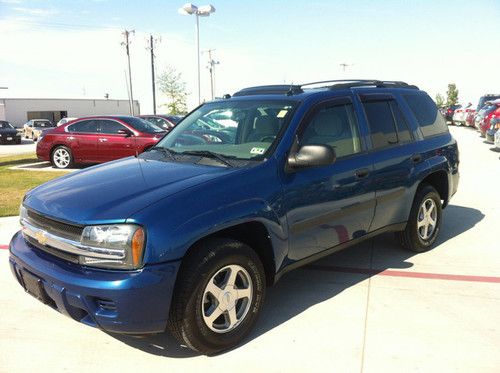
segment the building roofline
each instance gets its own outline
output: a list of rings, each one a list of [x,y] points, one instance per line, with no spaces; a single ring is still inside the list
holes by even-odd
[[[111,99],[91,98],[55,98],[51,97],[45,98],[29,98],[9,97],[0,97],[0,100],[60,100],[85,101],[130,101],[127,99]],[[140,100],[134,99],[133,101],[138,103],[139,101]]]

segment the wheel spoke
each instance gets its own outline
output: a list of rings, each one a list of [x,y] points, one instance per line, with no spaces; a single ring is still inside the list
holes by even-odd
[[[420,220],[422,221],[418,221],[417,226],[419,228],[420,228],[425,225],[425,220]]]
[[[424,239],[427,239],[428,235],[428,224],[426,224],[423,226],[424,230],[423,235],[422,235]]]
[[[225,284],[226,288],[228,286],[234,286],[235,284],[239,269],[234,266],[230,266],[229,269],[227,277],[227,280]]]
[[[434,209],[435,206],[436,205],[432,202],[429,209],[427,211],[428,214],[431,214]]]
[[[217,307],[215,307],[210,315],[209,315],[205,317],[206,321],[212,325],[215,320],[222,314],[222,311]]]
[[[431,216],[429,216],[429,224],[433,227],[435,227],[436,223],[436,219]]]
[[[236,308],[235,306],[233,307],[227,311],[228,313],[228,317],[229,327],[231,327],[236,324],[237,320],[238,321],[236,313]]]
[[[237,289],[238,295],[237,299],[248,298],[250,298],[252,294],[251,293],[251,289],[249,288],[245,288],[247,289]]]
[[[205,292],[206,293],[210,293],[215,297],[217,298],[222,290],[221,288],[214,284],[213,280],[211,280],[207,285]]]

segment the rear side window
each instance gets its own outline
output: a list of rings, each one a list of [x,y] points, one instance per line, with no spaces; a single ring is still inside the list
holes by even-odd
[[[97,133],[97,121],[93,120],[85,120],[73,124],[67,127],[67,131],[69,132],[76,133]]]
[[[396,127],[398,132],[398,141],[401,143],[411,142],[412,138],[409,129],[408,125],[400,109],[395,101],[391,101],[390,104],[391,109],[394,116],[394,119],[396,123]]]
[[[398,143],[398,139],[394,119],[390,105],[390,101],[371,101],[363,103],[364,108],[370,129],[372,142],[374,148],[380,148],[396,144]]]
[[[436,106],[432,99],[427,95],[423,94],[414,94],[410,95],[403,95],[403,96],[415,117],[421,129],[423,136],[426,137],[448,132],[448,128],[445,121],[441,115],[439,114]]]

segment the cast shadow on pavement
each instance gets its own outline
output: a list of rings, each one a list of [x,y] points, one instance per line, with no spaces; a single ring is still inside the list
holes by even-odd
[[[288,273],[273,287],[267,288],[266,300],[260,317],[255,329],[250,335],[238,348],[250,341],[288,321],[311,307],[335,296],[348,288],[365,280],[381,271],[388,269],[405,269],[413,266],[409,259],[418,254],[404,250],[400,247],[393,234],[384,234],[365,242],[333,254],[318,261]],[[179,358],[187,358],[199,355],[185,347],[180,345],[167,331],[166,333],[138,338],[124,335],[109,334],[124,343],[148,353],[161,356]],[[443,212],[443,221],[439,238],[433,250],[439,250],[441,244],[473,228],[484,216],[479,210],[462,206],[450,205]]]

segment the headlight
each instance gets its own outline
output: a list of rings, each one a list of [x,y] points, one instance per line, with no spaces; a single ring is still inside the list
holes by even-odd
[[[117,224],[112,225],[88,226],[84,228],[81,239],[81,244],[85,246],[123,251],[120,259],[104,259],[87,256],[79,256],[79,260],[80,264],[97,267],[123,269],[136,269],[142,266],[143,253],[145,244],[145,233],[143,228],[139,226],[131,224]]]
[[[21,224],[23,220],[28,218],[27,210],[23,205],[21,202],[19,209],[19,214]]]

